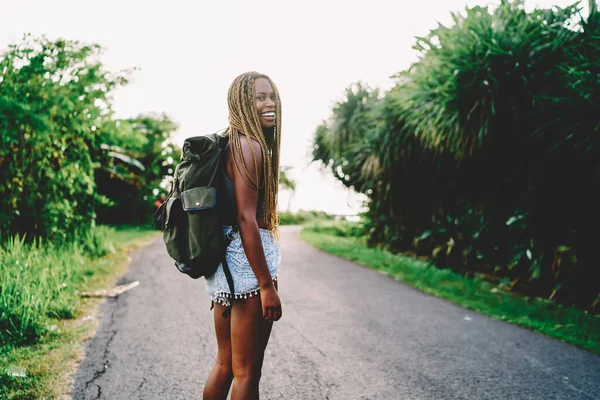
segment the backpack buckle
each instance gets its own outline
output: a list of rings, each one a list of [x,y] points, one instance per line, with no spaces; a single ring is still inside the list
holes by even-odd
[[[239,231],[234,231],[236,230],[232,229],[228,231],[226,235],[228,239],[232,241],[237,239],[239,236]]]

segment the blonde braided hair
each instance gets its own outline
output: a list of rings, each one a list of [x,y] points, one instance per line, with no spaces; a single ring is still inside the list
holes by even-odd
[[[278,91],[274,83],[268,76],[252,71],[238,76],[231,85],[228,92],[229,124],[228,134],[234,162],[247,184],[259,190],[260,182],[253,183],[253,179],[244,162],[242,151],[240,136],[242,134],[258,142],[263,159],[263,184],[265,196],[265,217],[267,228],[277,238],[279,221],[278,212],[279,163],[280,149],[281,115],[281,104]],[[268,80],[275,94],[276,114],[273,137],[269,138],[265,137],[259,118],[256,102],[255,80],[260,78]],[[250,145],[250,149],[252,153],[255,169],[255,177],[260,177],[254,146]]]

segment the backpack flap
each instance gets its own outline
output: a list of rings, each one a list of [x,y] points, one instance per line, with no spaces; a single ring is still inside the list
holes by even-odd
[[[181,192],[181,202],[184,211],[199,211],[207,209],[214,208],[216,204],[216,189],[213,187],[197,187]]]

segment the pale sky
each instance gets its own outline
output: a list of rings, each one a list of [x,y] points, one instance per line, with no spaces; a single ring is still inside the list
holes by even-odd
[[[415,36],[423,36],[439,22],[450,23],[450,11],[463,11],[466,5],[498,4],[499,1],[434,0],[422,1],[322,1],[307,0],[299,2],[281,1],[262,2],[234,0],[220,1],[174,1],[105,0],[101,1],[67,0],[0,0],[0,51],[21,40],[24,33],[101,44],[105,49],[102,60],[109,71],[138,67],[129,85],[115,91],[113,104],[118,117],[132,117],[145,112],[165,112],[181,126],[175,137],[180,146],[186,137],[211,133],[227,126],[227,90],[234,78],[243,72],[255,70],[269,75],[277,85],[282,99],[282,149],[281,164],[293,166],[292,176],[297,182],[297,190],[290,203],[287,193],[280,194],[280,207],[284,209],[290,204],[292,209],[318,209],[337,214],[355,213],[359,208],[361,197],[348,191],[329,174],[325,174],[315,165],[308,167],[311,138],[316,126],[329,116],[334,102],[340,100],[344,90],[350,84],[360,80],[374,87],[389,89],[393,83],[389,76],[409,67],[417,58],[412,48]],[[556,0],[532,0],[526,2],[527,8],[571,5],[574,1]],[[587,1],[583,1],[584,15],[587,15]]]

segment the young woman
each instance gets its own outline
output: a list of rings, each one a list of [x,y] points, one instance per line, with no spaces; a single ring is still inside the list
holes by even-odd
[[[231,225],[239,225],[239,236],[229,244],[226,256],[227,263],[232,274],[235,290],[234,298],[230,297],[228,284],[221,265],[214,275],[206,279],[206,289],[215,304],[214,321],[218,345],[216,362],[206,382],[203,399],[226,399],[232,385],[231,399],[259,399],[259,383],[264,354],[273,323],[282,317],[282,309],[276,282],[280,257],[279,247],[277,241],[277,206],[281,120],[281,105],[276,87],[268,76],[254,72],[248,72],[237,77],[229,88],[228,96],[229,114],[229,143],[226,153],[224,173],[220,198],[225,234],[231,231]],[[230,317],[225,319],[222,314],[231,301],[232,307]]]

